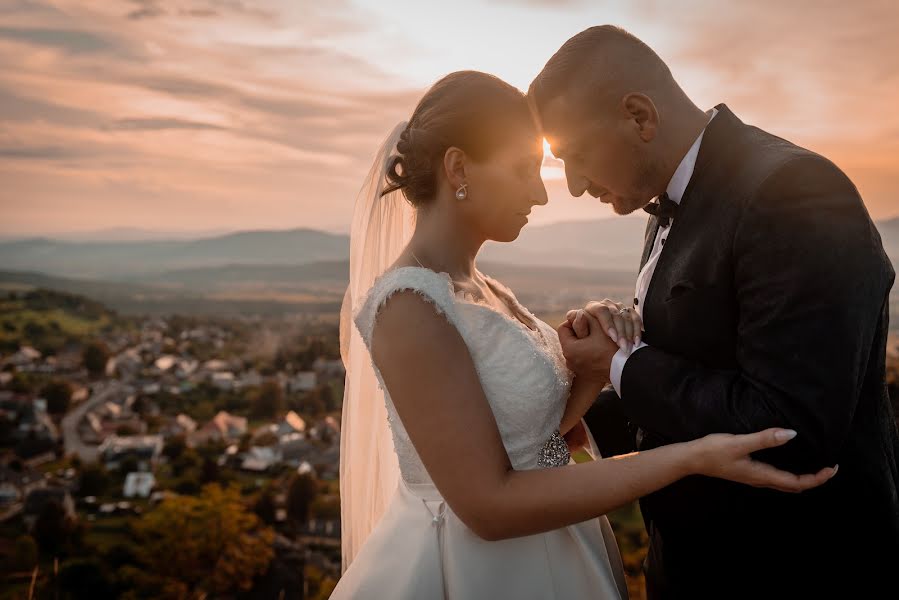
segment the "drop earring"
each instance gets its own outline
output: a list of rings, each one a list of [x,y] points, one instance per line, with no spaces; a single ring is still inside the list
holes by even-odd
[[[467,183],[462,183],[456,191],[455,195],[458,200],[463,200],[467,198]]]

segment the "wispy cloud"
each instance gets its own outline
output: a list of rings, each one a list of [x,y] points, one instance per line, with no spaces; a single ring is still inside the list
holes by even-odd
[[[565,7],[542,0],[460,0],[455,12],[416,2],[267,0],[9,0],[0,5],[0,159],[4,233],[127,226],[188,229],[307,226],[345,229],[357,188],[381,139],[397,121],[407,118],[426,85],[450,70],[473,67],[493,71],[523,88],[563,40],[588,25],[611,21],[622,24],[657,48],[700,105],[726,101],[746,120],[832,156],[856,180],[875,216],[899,213],[899,115],[892,109],[899,100],[899,43],[889,30],[899,19],[894,3],[876,0],[850,6],[832,2],[731,2],[725,9],[709,1],[689,0],[674,7],[660,2],[566,2]],[[546,221],[608,214],[600,204],[568,198],[561,180],[548,181],[554,201],[539,212]],[[558,174],[558,164],[549,160],[544,167]]]
[[[221,130],[226,128],[213,124],[189,121],[175,118],[128,118],[115,120],[112,125],[113,129],[128,130],[143,130],[147,131],[158,130]]]

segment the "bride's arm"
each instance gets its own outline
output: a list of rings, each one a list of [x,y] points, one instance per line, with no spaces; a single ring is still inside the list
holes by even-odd
[[[593,404],[605,385],[603,382],[596,382],[585,379],[582,377],[575,377],[574,381],[571,385],[571,391],[568,395],[568,402],[565,406],[565,412],[562,416],[562,422],[559,426],[559,433],[564,435],[570,431],[586,413]]]
[[[817,474],[799,477],[751,460],[748,453],[782,444],[785,440],[774,439],[780,429],[742,436],[717,434],[692,442],[675,444],[646,452],[563,467],[524,471],[513,470],[468,349],[458,331],[415,292],[405,291],[393,295],[380,312],[373,336],[372,353],[401,420],[435,485],[459,518],[483,539],[495,540],[547,531],[599,516],[690,474],[701,474],[790,491],[800,491],[827,481],[831,474],[826,468]]]
[[[599,394],[602,390],[606,382],[596,381],[591,381],[582,377],[575,377],[572,384],[566,406],[559,429],[562,435],[567,434],[580,420],[594,402]]]

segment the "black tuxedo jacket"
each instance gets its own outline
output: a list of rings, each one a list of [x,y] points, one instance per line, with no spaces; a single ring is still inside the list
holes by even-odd
[[[833,164],[821,156],[742,122],[723,103],[706,129],[693,174],[681,202],[642,307],[647,347],[633,353],[622,372],[621,398],[608,386],[584,418],[605,456],[695,439],[714,432],[749,433],[776,426],[794,428],[799,435],[785,446],[757,454],[757,458],[793,472],[806,473],[839,463],[839,473],[822,487],[797,495],[693,475],[640,500],[651,543],[645,567],[650,598],[775,597],[794,589],[812,593],[884,584],[899,596],[899,583],[893,571],[899,566],[899,438],[885,383],[885,348],[888,330],[888,296],[895,276],[879,236],[853,183]],[[649,217],[643,261],[647,261],[658,227],[657,218]]]

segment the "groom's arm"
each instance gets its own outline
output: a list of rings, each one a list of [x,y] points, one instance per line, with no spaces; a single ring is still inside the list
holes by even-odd
[[[713,432],[748,433],[777,425],[799,431],[795,441],[771,452],[764,459],[792,469],[812,469],[833,464],[848,433],[868,361],[883,358],[870,355],[875,332],[884,310],[885,297],[893,278],[893,271],[884,260],[880,241],[854,186],[837,168],[821,157],[805,157],[791,161],[770,177],[747,207],[734,239],[734,282],[739,308],[736,355],[738,370],[709,369],[694,361],[648,346],[633,352],[624,365],[620,383],[621,406],[633,423],[674,441],[694,439]]]

